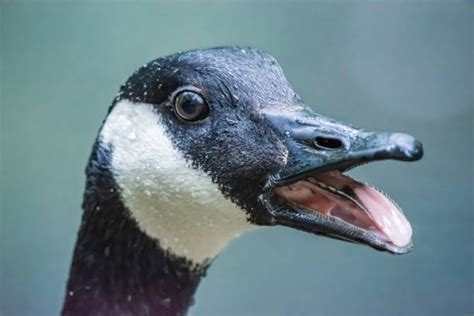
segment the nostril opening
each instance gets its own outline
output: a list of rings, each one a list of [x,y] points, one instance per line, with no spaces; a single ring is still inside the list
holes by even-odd
[[[343,145],[342,141],[336,138],[318,136],[318,137],[315,138],[314,143],[317,148],[328,150],[337,149],[343,147]]]

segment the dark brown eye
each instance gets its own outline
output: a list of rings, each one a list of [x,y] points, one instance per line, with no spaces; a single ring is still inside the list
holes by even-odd
[[[174,103],[174,109],[177,116],[184,120],[189,121],[195,121],[203,119],[208,115],[209,109],[207,104],[203,97],[197,93],[192,91],[184,91],[175,96]]]

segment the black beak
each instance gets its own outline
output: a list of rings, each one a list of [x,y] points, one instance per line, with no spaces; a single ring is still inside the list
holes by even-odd
[[[424,155],[421,143],[409,134],[367,131],[317,114],[313,114],[301,109],[280,111],[262,109],[265,120],[285,138],[288,152],[286,165],[270,177],[261,198],[274,223],[334,238],[368,245],[376,249],[400,254],[409,251],[412,245],[411,241],[412,231],[411,226],[396,203],[375,188],[357,181],[343,174],[343,172],[365,163],[380,160],[391,159],[403,161],[417,161]]]
[[[404,161],[415,161],[421,159],[423,155],[422,143],[410,135],[402,133],[379,132],[363,130],[355,127],[318,114],[311,114],[303,110],[290,111],[278,113],[264,110],[264,115],[271,125],[287,137],[288,157],[286,168],[275,174],[272,180],[281,183],[296,180],[316,171],[337,170],[344,171],[368,162],[390,159]]]

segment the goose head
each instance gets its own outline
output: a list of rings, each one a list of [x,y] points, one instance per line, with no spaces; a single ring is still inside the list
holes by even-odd
[[[229,241],[243,233],[261,227],[281,225],[319,235],[365,245],[395,254],[405,253],[411,249],[412,228],[398,205],[378,189],[349,177],[345,172],[359,165],[379,160],[415,161],[423,156],[422,144],[408,134],[369,131],[314,113],[292,89],[275,58],[260,49],[224,47],[181,53],[159,58],[140,67],[121,88],[100,131],[98,144],[110,152],[110,169],[123,202],[140,229],[175,256],[187,258],[198,265],[212,260]]]

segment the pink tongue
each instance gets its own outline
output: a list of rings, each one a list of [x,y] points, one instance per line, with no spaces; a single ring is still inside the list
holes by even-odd
[[[359,182],[350,177],[340,173],[339,171],[331,171],[319,174],[318,179],[341,190],[345,187],[349,186],[363,206],[368,215],[374,222],[377,226],[394,245],[401,247],[408,245],[411,241],[412,233],[411,225],[399,209],[386,197],[382,193]]]
[[[369,214],[371,218],[395,246],[402,247],[408,245],[412,236],[412,229],[410,224],[403,214],[398,209],[393,203],[382,194],[376,190],[360,183],[355,182],[350,185],[354,192]]]

